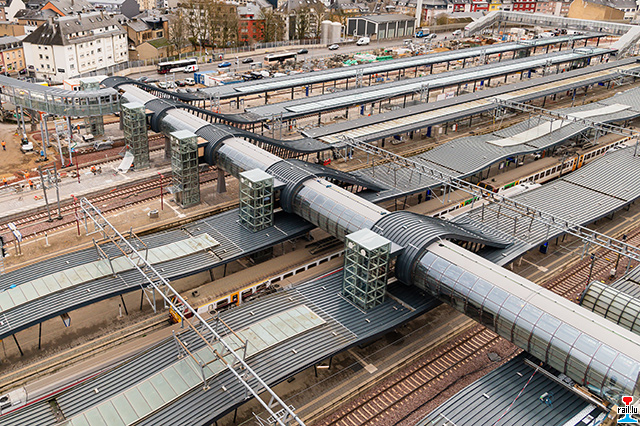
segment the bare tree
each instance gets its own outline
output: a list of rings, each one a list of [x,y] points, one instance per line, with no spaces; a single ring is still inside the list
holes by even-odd
[[[264,24],[263,25],[263,31],[262,33],[264,42],[269,42],[280,41],[284,39],[285,27],[285,23],[283,17],[279,14],[271,10],[263,10],[261,13]]]
[[[303,7],[298,10],[295,15],[295,38],[299,40],[306,39],[310,29],[311,13],[308,7]]]
[[[188,0],[182,7],[184,11],[185,17],[184,17],[189,36],[190,36],[194,45],[204,46],[207,36],[207,26],[208,18],[207,14],[208,10],[207,3],[200,0]]]
[[[188,39],[188,31],[186,19],[182,10],[178,9],[174,19],[169,22],[168,39],[171,45],[170,48],[172,53],[180,54],[187,43]]]

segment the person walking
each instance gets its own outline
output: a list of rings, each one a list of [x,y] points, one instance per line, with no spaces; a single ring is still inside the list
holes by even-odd
[[[1,144],[2,146],[3,151],[6,151],[6,145],[5,140],[2,140]]]

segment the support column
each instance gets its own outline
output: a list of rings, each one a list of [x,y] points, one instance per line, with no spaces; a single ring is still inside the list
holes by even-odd
[[[182,130],[171,133],[171,161],[173,188],[176,200],[183,209],[200,203],[200,195],[199,174],[197,150],[197,144],[198,136],[187,130]]]
[[[217,173],[217,193],[222,193],[226,192],[226,184],[225,173],[224,169],[218,168]]]
[[[345,245],[345,260],[343,272],[342,295],[363,309],[367,310],[383,303],[385,299],[387,282],[387,276],[391,243],[389,240],[366,228],[346,236]]]
[[[239,203],[239,207],[240,224],[249,230],[255,232],[273,226],[273,202],[274,192],[273,188],[274,178],[269,174],[259,169],[254,169],[240,173]]]
[[[121,121],[123,128],[125,142],[134,156],[134,163],[137,170],[149,168],[150,164],[149,147],[145,111],[145,107],[140,103],[128,103],[121,105]]]

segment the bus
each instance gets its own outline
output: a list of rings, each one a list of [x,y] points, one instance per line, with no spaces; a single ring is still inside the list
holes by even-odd
[[[158,67],[157,72],[160,74],[165,74],[169,72],[176,72],[183,71],[187,66],[192,65],[197,65],[197,59],[193,58],[191,59],[187,59],[175,61],[158,63]]]
[[[287,60],[292,59],[296,60],[297,56],[297,53],[293,52],[285,52],[281,53],[277,53],[266,55],[263,60],[267,63],[279,62],[283,62]]]

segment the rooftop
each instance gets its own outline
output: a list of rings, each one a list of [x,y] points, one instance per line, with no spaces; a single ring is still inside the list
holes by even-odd
[[[385,14],[381,15],[373,15],[361,16],[353,18],[348,19],[361,19],[366,20],[377,23],[381,23],[401,21],[415,21],[415,18],[407,15],[401,14]]]
[[[502,426],[584,425],[582,421],[590,416],[604,419],[604,413],[586,402],[568,389],[538,372],[524,362],[526,356],[520,355],[512,360],[468,386],[445,402],[415,426],[442,426],[455,424],[457,426],[493,425],[498,423]]]

